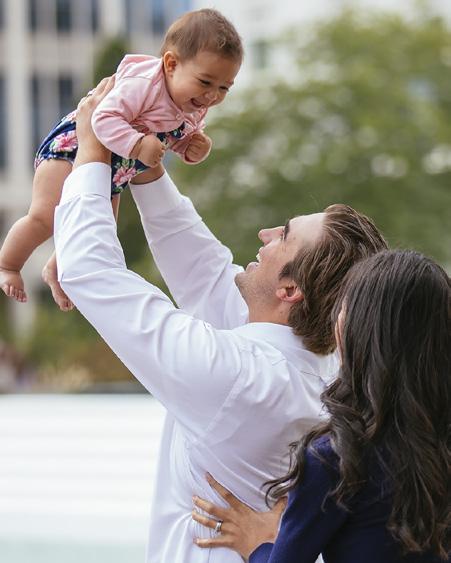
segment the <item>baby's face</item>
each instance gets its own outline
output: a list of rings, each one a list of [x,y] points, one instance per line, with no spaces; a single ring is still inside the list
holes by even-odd
[[[201,51],[194,58],[181,62],[170,52],[165,53],[163,59],[168,90],[175,104],[186,113],[192,113],[221,103],[232,85],[241,63],[207,51]]]

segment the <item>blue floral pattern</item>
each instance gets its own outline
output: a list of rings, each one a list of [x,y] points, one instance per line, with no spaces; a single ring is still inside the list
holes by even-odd
[[[42,161],[50,159],[56,159],[65,160],[73,163],[78,149],[78,143],[76,135],[75,123],[76,117],[76,109],[63,118],[50,132],[41,144],[36,155],[34,165],[35,169],[40,165]],[[113,153],[112,155],[111,195],[119,194],[128,187],[130,180],[135,176],[148,168],[148,167],[138,160],[132,159],[127,159]]]

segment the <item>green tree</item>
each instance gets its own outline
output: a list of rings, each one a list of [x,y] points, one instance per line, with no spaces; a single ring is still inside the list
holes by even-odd
[[[118,65],[126,53],[130,52],[128,41],[123,37],[117,36],[115,37],[111,37],[103,42],[98,51],[95,58],[93,74],[93,86],[106,76],[110,76],[115,73]]]
[[[448,80],[451,64],[451,33],[441,18],[426,18],[422,12],[416,21],[406,21],[397,16],[384,14],[364,15],[346,10],[334,20],[320,23],[312,34],[292,33],[286,39],[287,51],[293,54],[294,60],[286,79],[254,81],[250,90],[225,102],[218,118],[207,128],[214,141],[212,156],[204,163],[196,167],[176,166],[175,176],[179,184],[187,189],[199,207],[207,222],[235,252],[237,261],[246,262],[254,256],[257,247],[256,232],[261,226],[280,224],[292,215],[316,211],[334,202],[347,203],[371,216],[385,233],[392,245],[414,247],[446,263],[451,263],[451,99]]]

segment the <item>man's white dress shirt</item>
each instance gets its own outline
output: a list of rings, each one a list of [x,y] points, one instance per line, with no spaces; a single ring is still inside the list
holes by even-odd
[[[209,231],[187,198],[181,196],[167,174],[151,185],[132,187],[133,193],[154,258],[179,308],[161,291],[127,268],[118,238],[110,200],[110,167],[100,163],[90,163],[75,169],[66,181],[62,197],[55,216],[55,239],[60,283],[70,299],[133,374],[167,409],[156,480],[148,544],[147,563],[230,563],[242,561],[238,554],[225,548],[203,550],[193,544],[193,538],[215,534],[191,520],[192,496],[196,494],[217,503],[224,504],[204,479],[207,471],[241,499],[257,510],[266,510],[262,483],[286,471],[288,445],[319,420],[321,414],[320,393],[338,369],[335,355],[321,357],[307,351],[289,327],[270,323],[247,323],[248,310],[234,283],[235,275],[243,269],[232,264],[232,254]]]

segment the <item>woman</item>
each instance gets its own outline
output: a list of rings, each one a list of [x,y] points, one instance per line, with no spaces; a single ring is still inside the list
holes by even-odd
[[[360,262],[349,273],[336,308],[336,337],[342,363],[339,377],[323,394],[322,398],[330,418],[292,446],[292,464],[288,475],[269,483],[267,499],[280,500],[272,512],[258,513],[241,503],[213,479],[209,481],[229,504],[229,508],[222,508],[197,498],[194,504],[214,518],[193,511],[193,519],[221,533],[211,539],[195,540],[200,547],[225,546],[236,550],[251,563],[313,563],[322,552],[325,563],[430,563],[450,560],[450,466],[451,282],[446,273],[430,259],[411,251],[386,251]],[[276,542],[280,501],[288,492],[289,498]]]

